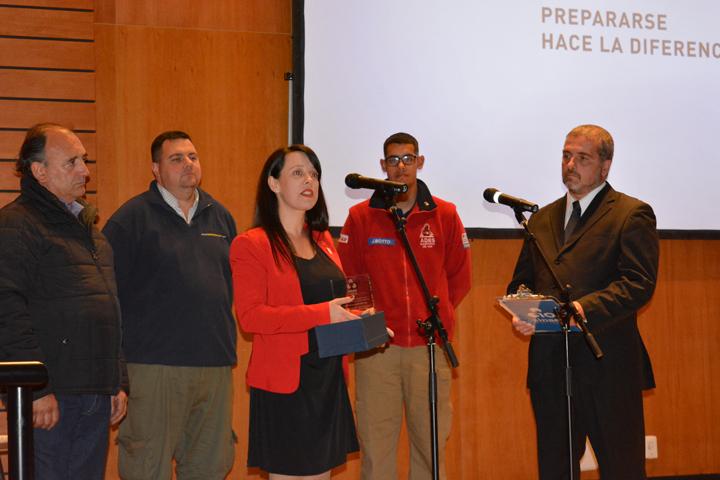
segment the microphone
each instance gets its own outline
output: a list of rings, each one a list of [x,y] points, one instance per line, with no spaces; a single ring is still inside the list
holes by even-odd
[[[350,173],[345,178],[345,185],[352,189],[366,189],[381,190],[385,192],[398,194],[408,192],[408,187],[406,184],[397,182],[366,177],[356,173]]]
[[[502,204],[510,207],[516,210],[527,211],[533,213],[537,212],[539,208],[538,205],[523,199],[507,195],[494,188],[487,188],[483,194],[484,199],[489,202]]]

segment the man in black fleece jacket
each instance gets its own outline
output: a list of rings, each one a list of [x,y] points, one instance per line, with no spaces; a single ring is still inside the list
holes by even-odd
[[[190,138],[185,132],[171,131],[160,134],[151,145],[152,170],[156,180],[151,183],[149,190],[129,200],[109,220],[103,230],[115,251],[115,267],[123,315],[123,348],[127,361],[131,387],[128,417],[121,425],[119,435],[119,466],[122,479],[170,478],[173,458],[176,462],[177,479],[223,479],[231,469],[235,457],[232,427],[232,367],[236,362],[236,326],[231,312],[232,284],[228,255],[230,243],[236,234],[235,222],[225,208],[200,188],[201,170],[199,157]]]

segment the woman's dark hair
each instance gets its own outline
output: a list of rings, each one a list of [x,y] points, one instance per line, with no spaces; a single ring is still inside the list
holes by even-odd
[[[279,180],[280,173],[283,168],[286,156],[292,152],[300,152],[305,154],[318,173],[318,181],[322,179],[322,172],[319,160],[315,152],[310,148],[304,145],[295,144],[275,150],[267,159],[262,169],[258,182],[253,226],[263,228],[269,238],[275,263],[279,266],[281,257],[294,266],[293,258],[294,250],[280,221],[277,195],[269,188],[268,179],[271,176]],[[324,231],[328,229],[329,217],[321,183],[318,190],[318,199],[314,207],[306,212],[305,219],[312,238],[312,231]]]

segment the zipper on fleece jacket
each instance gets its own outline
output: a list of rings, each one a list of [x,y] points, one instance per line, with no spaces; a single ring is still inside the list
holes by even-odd
[[[409,290],[407,260],[407,252],[403,248],[403,266],[405,295],[406,313],[406,317],[409,321],[407,323],[408,327],[407,335],[406,337],[408,342],[410,342],[412,332],[413,320],[411,317],[410,300]]]

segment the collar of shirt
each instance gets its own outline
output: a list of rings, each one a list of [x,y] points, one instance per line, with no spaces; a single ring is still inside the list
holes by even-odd
[[[585,196],[579,200],[580,205],[581,217],[598,193],[606,186],[606,182],[604,182],[591,191]],[[568,222],[572,213],[572,204],[576,199],[568,192],[566,195],[566,201],[565,218],[564,225],[567,225]]]
[[[409,213],[416,208],[422,211],[428,211],[433,209],[437,206],[427,185],[421,180],[417,178],[417,194],[414,206],[407,212]],[[386,209],[387,207],[384,196],[380,190],[376,190],[371,197],[369,205],[373,208]]]
[[[188,216],[186,217],[183,211],[180,207],[177,198],[169,191],[157,182],[158,189],[163,199],[186,223],[190,224],[199,204],[199,193],[196,188],[194,192],[195,198],[193,203],[188,212]]]
[[[69,212],[75,216],[77,219],[84,208],[84,206],[78,202],[77,201],[73,201],[73,202],[65,204],[65,205]]]

